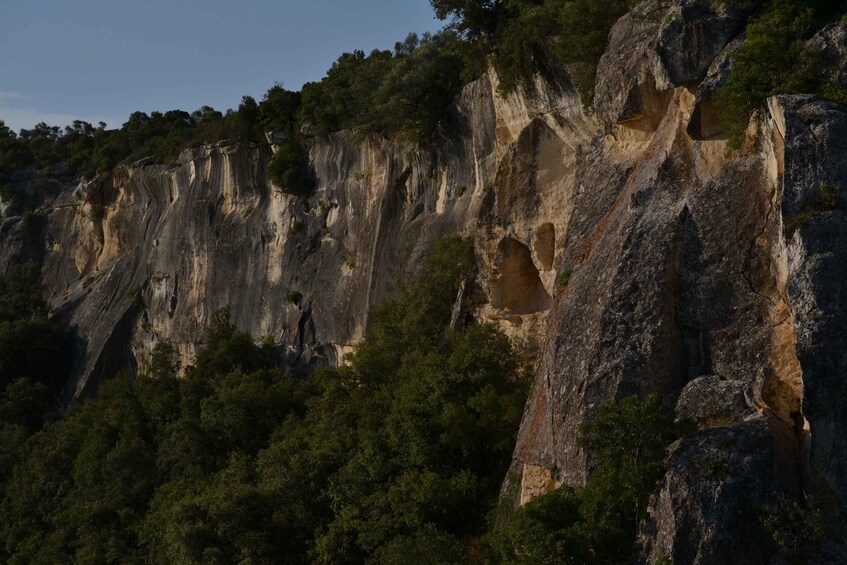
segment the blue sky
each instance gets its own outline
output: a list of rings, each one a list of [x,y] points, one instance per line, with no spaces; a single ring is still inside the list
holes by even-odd
[[[294,90],[306,82],[320,79],[340,53],[358,49],[391,48],[409,32],[435,31],[441,27],[427,0],[143,0],[0,0],[0,118],[15,131],[42,121],[62,126],[77,118],[92,122],[105,121],[112,127],[119,127],[131,112],[177,109],[191,111],[207,103],[219,110],[237,106],[243,94],[259,98],[277,81]]]

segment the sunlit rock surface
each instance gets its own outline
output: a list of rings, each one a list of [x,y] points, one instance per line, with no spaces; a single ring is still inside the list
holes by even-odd
[[[266,147],[219,144],[183,152],[178,165],[123,167],[55,193],[34,218],[0,217],[0,266],[25,257],[43,261],[45,292],[54,311],[78,336],[77,365],[67,398],[83,397],[119,368],[144,364],[157,340],[171,339],[187,364],[201,345],[212,312],[227,305],[240,329],[280,342],[291,370],[339,361],[362,336],[371,309],[413,276],[437,238],[451,233],[474,237],[478,267],[475,285],[462,298],[476,319],[496,323],[520,343],[524,356],[538,367],[503,494],[517,507],[562,484],[582,485],[593,464],[577,443],[578,431],[603,405],[628,395],[656,393],[682,417],[699,419],[702,430],[675,445],[638,537],[642,562],[668,556],[676,563],[757,562],[736,534],[740,516],[748,516],[779,490],[827,500],[842,517],[847,509],[847,213],[847,112],[814,96],[777,96],[750,124],[741,149],[730,148],[713,103],[714,91],[726,78],[744,23],[738,13],[696,0],[647,1],[617,23],[599,70],[594,113],[585,112],[568,78],[538,79],[533,90],[501,98],[493,72],[464,88],[430,145],[423,146],[344,132],[312,139],[310,158],[318,183],[307,197],[287,194],[266,180]],[[833,80],[843,82],[846,51],[842,26],[831,26],[814,38]]]

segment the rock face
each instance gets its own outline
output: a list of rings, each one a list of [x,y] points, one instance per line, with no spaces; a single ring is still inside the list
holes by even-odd
[[[809,42],[810,46],[820,51],[822,63],[829,80],[840,88],[847,88],[847,27],[842,23],[829,25],[822,30]]]
[[[653,498],[641,534],[644,550],[642,562],[654,563],[663,556],[675,563],[768,563],[768,557],[761,543],[756,543],[758,518],[755,512],[757,505],[773,497],[772,440],[766,417],[759,415],[738,425],[707,430],[675,444],[667,464],[668,469]]]
[[[598,116],[607,128],[622,122],[654,122],[662,118],[673,89],[702,79],[716,57],[743,27],[745,20],[741,12],[719,3],[706,0],[650,0],[641,3],[615,25],[609,37],[610,47],[602,58],[596,86],[595,103]]]
[[[844,389],[847,355],[844,301],[847,261],[845,254],[844,136],[847,114],[835,105],[811,96],[783,96],[771,99],[768,110],[751,122],[742,150],[730,151],[719,123],[709,120],[707,135],[702,135],[703,104],[725,75],[739,29],[733,14],[689,9],[695,2],[646,2],[616,24],[599,70],[596,99],[603,130],[581,155],[576,174],[577,190],[560,268],[570,273],[569,284],[556,294],[533,392],[524,415],[509,481],[517,505],[559,484],[583,485],[593,464],[577,443],[579,425],[592,419],[600,406],[627,395],[657,393],[682,416],[700,418],[705,431],[679,445],[669,461],[669,470],[651,502],[651,517],[642,527],[643,560],[649,562],[666,554],[676,563],[758,562],[758,557],[739,548],[725,509],[754,513],[776,489],[835,501],[842,518],[845,512]],[[705,478],[694,472],[691,460],[708,461],[726,436],[734,472]],[[684,63],[677,66],[662,45],[676,45]],[[737,485],[744,485],[745,498],[733,499]],[[645,15],[663,6],[665,10],[652,20]],[[830,29],[825,36],[839,40],[840,34]],[[710,33],[691,32],[707,25]]]
[[[682,391],[676,404],[676,412],[679,419],[688,419],[711,427],[715,427],[732,423],[742,420],[746,416],[755,411],[755,402],[750,397],[750,387],[742,381],[724,380],[717,376],[710,375],[696,378],[688,383]]]
[[[406,145],[379,138],[360,140],[345,132],[314,139],[309,153],[318,186],[309,196],[287,195],[267,181],[263,149],[224,143],[184,152],[177,165],[124,167],[62,192],[41,209],[35,232],[20,218],[2,218],[0,262],[41,252],[50,305],[79,335],[78,365],[68,398],[84,396],[119,367],[144,363],[157,340],[173,340],[187,363],[202,343],[211,312],[229,304],[235,323],[255,336],[269,335],[286,348],[291,367],[336,362],[361,336],[370,310],[410,276],[438,236],[456,233],[474,237],[479,268],[474,317],[499,324],[539,366],[505,488],[518,506],[562,484],[584,484],[593,464],[577,443],[578,429],[605,404],[627,395],[657,393],[683,417],[698,418],[703,430],[675,446],[640,533],[642,562],[669,556],[674,563],[759,562],[760,557],[741,544],[738,529],[777,490],[829,498],[843,518],[847,508],[847,222],[847,112],[814,96],[780,96],[751,123],[742,149],[731,151],[710,100],[726,76],[744,23],[740,14],[705,0],[647,0],[617,23],[599,68],[595,118],[584,111],[567,78],[537,80],[535,93],[500,98],[494,72],[465,88],[430,146]],[[843,27],[834,25],[815,38],[837,83],[847,62]]]
[[[144,364],[157,340],[169,339],[179,348],[185,366],[201,344],[212,312],[229,305],[236,325],[255,336],[271,336],[285,347],[291,368],[338,361],[361,336],[370,310],[413,273],[436,239],[449,233],[475,237],[484,299],[477,301],[475,316],[501,325],[508,334],[523,341],[528,357],[537,356],[556,284],[556,272],[572,207],[577,154],[597,127],[585,115],[568,79],[539,81],[534,96],[496,97],[497,78],[493,73],[466,87],[430,146],[404,145],[378,138],[359,140],[346,131],[313,141],[309,154],[318,184],[309,196],[285,194],[265,178],[265,153],[250,145],[218,144],[184,152],[176,165],[158,166],[143,162],[120,168],[62,192],[40,211],[45,220],[44,290],[56,313],[70,324],[79,337],[76,374],[67,397],[82,397],[95,388],[98,380],[122,367]],[[10,236],[0,244],[0,257],[14,258],[21,248]],[[6,219],[2,229],[15,233],[19,219]]]

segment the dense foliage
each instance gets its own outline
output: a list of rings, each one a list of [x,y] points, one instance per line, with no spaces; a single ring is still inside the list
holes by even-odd
[[[41,296],[40,273],[36,265],[28,263],[14,266],[0,279],[0,390],[5,389],[10,383],[22,378],[45,385],[54,392],[58,392],[64,384],[64,373],[68,357],[69,337],[61,327],[48,319],[48,308]]]
[[[389,134],[409,134],[418,139],[425,139],[431,134],[462,85],[462,44],[457,35],[450,32],[442,32],[435,35],[425,34],[421,37],[411,33],[405,41],[396,44],[394,52],[374,50],[368,57],[361,51],[343,54],[334,64],[322,81],[303,86],[302,121],[317,133],[324,134],[343,129],[358,129]]]
[[[734,146],[740,145],[750,118],[754,111],[763,107],[768,97],[788,93],[822,93],[829,97],[847,99],[840,90],[823,79],[818,54],[807,45],[807,40],[827,23],[840,17],[847,8],[847,3],[824,0],[781,0],[759,1],[746,0],[735,2],[749,9],[758,8],[746,29],[746,40],[733,55],[734,63],[726,84],[719,93],[717,102]]]
[[[40,170],[61,162],[72,171],[90,177],[98,172],[109,170],[122,161],[130,162],[151,156],[161,163],[174,162],[182,148],[230,138],[246,139],[258,141],[261,137],[263,128],[270,119],[261,120],[260,106],[268,104],[267,98],[261,105],[248,96],[244,98],[239,108],[224,115],[206,105],[191,114],[178,110],[150,113],[134,112],[120,129],[107,130],[104,122],[97,126],[78,120],[63,129],[42,123],[29,130],[21,130],[17,135],[0,122],[0,183],[8,183],[15,172],[29,168]]]
[[[466,50],[472,60],[480,54],[490,54],[501,80],[500,89],[503,94],[522,88],[532,88],[532,77],[537,73],[549,74],[555,66],[567,66],[575,79],[586,106],[592,101],[597,65],[607,45],[608,34],[613,24],[637,2],[633,0],[512,0],[499,1],[478,0],[430,0],[439,18],[452,20],[451,26],[467,40]]]
[[[39,271],[34,264],[20,264],[12,267],[0,280],[0,497],[4,492],[13,467],[23,456],[28,441],[54,414],[58,405],[57,399],[65,382],[70,349],[70,336],[61,326],[48,319],[48,309],[41,296]],[[4,554],[0,548],[0,562]]]
[[[232,324],[228,308],[214,314],[205,346],[182,375],[176,348],[165,340],[157,344],[149,363],[136,378],[125,374],[104,383],[95,398],[65,409],[57,408],[55,382],[64,368],[47,366],[62,352],[45,350],[38,339],[55,348],[62,334],[28,334],[9,351],[0,331],[0,561],[12,563],[48,562],[275,563],[608,563],[625,562],[632,553],[637,524],[645,515],[647,498],[661,475],[668,445],[691,429],[653,396],[643,399],[631,397],[601,408],[593,421],[581,427],[579,442],[596,465],[584,488],[562,487],[524,506],[505,527],[490,532],[500,485],[508,468],[530,378],[508,339],[491,325],[472,324],[458,330],[448,330],[459,285],[474,274],[473,244],[456,237],[439,241],[417,279],[375,311],[363,341],[342,368],[323,370],[301,381],[279,371],[273,342],[259,344]],[[38,291],[38,272],[32,264],[14,267],[0,282],[0,325],[28,321],[51,325]],[[763,521],[779,551],[800,553],[820,538],[818,525],[795,540],[791,524],[805,516],[799,509],[789,523],[765,513]]]
[[[134,112],[118,130],[77,120],[63,129],[42,123],[16,134],[0,122],[0,193],[8,200],[13,173],[26,169],[92,177],[123,162],[130,163],[150,157],[157,163],[174,163],[182,149],[225,139],[262,142],[264,132],[275,131],[276,153],[270,161],[268,173],[276,184],[293,192],[306,192],[315,184],[308,162],[308,137],[348,129],[364,134],[390,135],[417,141],[428,141],[463,85],[483,74],[490,59],[499,71],[503,94],[531,86],[534,73],[551,71],[559,64],[571,67],[586,102],[590,102],[597,63],[604,50],[609,29],[631,4],[632,0],[497,0],[431,0],[438,17],[450,20],[450,25],[438,34],[410,35],[391,51],[376,50],[367,55],[362,51],[342,54],[321,81],[305,84],[301,92],[290,92],[278,85],[271,88],[260,103],[246,95],[237,109],[221,113],[206,105],[191,114],[180,110],[150,113]]]
[[[585,487],[579,490],[564,486],[527,504],[518,511],[509,524],[494,540],[500,562],[552,564],[585,563],[603,564],[628,562],[635,546],[635,539],[638,521],[645,516],[647,499],[662,475],[667,448],[675,440],[693,429],[689,422],[675,423],[673,411],[662,407],[657,396],[644,398],[630,397],[602,408],[595,419],[581,428],[579,442],[595,460],[596,468]]]
[[[0,398],[3,408],[13,401],[15,408],[3,411],[5,440],[0,458],[7,476],[0,513],[0,560],[12,562],[119,561],[224,563],[239,562],[363,562],[367,557],[389,563],[427,553],[435,563],[457,562],[465,545],[482,533],[509,461],[527,390],[527,376],[506,338],[491,326],[472,325],[456,333],[446,331],[459,284],[473,269],[472,245],[455,237],[439,243],[419,278],[376,312],[364,340],[345,367],[321,372],[301,382],[276,370],[271,346],[257,346],[251,337],[236,329],[224,309],[212,321],[206,346],[180,380],[176,349],[165,342],[158,344],[150,364],[137,379],[124,375],[104,384],[97,396],[42,426],[31,406],[42,401],[43,389],[30,381],[15,381]],[[13,311],[28,313],[39,305],[15,299]]]

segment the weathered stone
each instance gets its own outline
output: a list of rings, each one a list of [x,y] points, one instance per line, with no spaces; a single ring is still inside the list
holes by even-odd
[[[725,132],[725,128],[722,122],[718,105],[715,99],[719,89],[726,84],[733,62],[733,57],[739,46],[743,44],[744,38],[743,34],[731,41],[715,59],[707,72],[706,76],[696,89],[696,103],[687,132],[693,139],[702,140],[712,138]]]
[[[794,229],[793,233],[785,233],[786,294],[796,318],[796,352],[803,394],[800,414],[794,416],[809,459],[805,462],[807,487],[823,498],[837,500],[842,517],[847,516],[847,432],[847,412],[844,408],[847,397],[847,192],[847,162],[843,157],[847,151],[847,114],[838,106],[811,96],[782,96],[772,101],[771,107],[785,136],[784,162],[785,172],[783,193],[779,209],[782,223]]]
[[[287,140],[287,136],[286,132],[282,131],[268,131],[265,135],[266,139],[269,144],[273,146],[278,145],[283,143]]]
[[[652,109],[632,104],[631,87],[670,73],[661,62],[654,24],[634,16],[655,3],[647,2],[617,25],[634,33],[629,40],[612,38],[598,82],[598,114],[613,131],[596,139],[579,157],[576,175],[577,187],[560,272],[569,272],[568,284],[556,294],[535,386],[525,413],[511,470],[512,482],[528,486],[515,497],[524,501],[537,491],[534,480],[520,481],[524,469],[547,469],[556,481],[578,486],[586,481],[593,463],[577,443],[579,426],[593,418],[600,406],[630,394],[658,393],[669,404],[678,404],[680,416],[700,417],[717,432],[757,411],[767,417],[771,470],[739,507],[752,512],[760,494],[781,488],[830,501],[842,515],[847,507],[843,478],[847,477],[844,406],[847,366],[846,251],[847,163],[847,114],[835,105],[809,95],[771,99],[768,112],[750,123],[743,151],[730,152],[719,128],[692,127],[698,108],[724,79],[734,45],[709,51],[716,60],[690,67],[692,80],[706,72],[714,84],[701,92],[680,81],[660,80],[662,101]],[[692,554],[686,537],[665,536],[666,544],[652,556],[667,552],[681,556],[677,563],[706,562],[733,545],[731,526],[713,519],[704,546]],[[686,513],[686,496],[680,495],[656,510],[656,520],[671,520]],[[693,474],[686,479],[686,493],[710,492]],[[681,47],[695,52],[732,38],[729,30],[718,40]],[[658,52],[638,59],[639,48]],[[733,381],[722,381],[708,375],[727,375]]]
[[[701,425],[711,427],[734,423],[755,412],[755,408],[748,399],[750,386],[740,381],[725,380],[717,376],[704,376],[695,379],[687,384],[681,393],[676,406],[676,413],[679,419],[691,419],[696,421]]]
[[[656,121],[660,119],[671,97],[671,90],[703,78],[716,57],[743,27],[746,20],[740,11],[706,0],[649,0],[640,4],[616,23],[609,36],[609,47],[599,63],[595,95],[595,103],[598,116],[608,129],[615,124],[638,119]]]
[[[809,42],[809,46],[820,51],[822,65],[828,80],[841,89],[847,89],[847,26],[843,23],[836,23],[826,27],[815,35]]]
[[[149,156],[143,158],[136,161],[130,165],[133,168],[138,168],[148,166],[155,164],[156,159],[155,156]]]
[[[757,416],[751,419],[731,426],[703,431],[679,442],[673,447],[667,463],[667,472],[650,500],[647,517],[641,525],[639,539],[642,548],[641,563],[656,563],[662,556],[675,564],[707,565],[719,563],[748,564],[769,563],[769,555],[757,530],[763,506],[769,502],[775,493],[773,471],[773,452],[771,434],[765,417]]]
[[[282,345],[291,368],[337,362],[361,336],[371,308],[414,273],[436,239],[447,234],[475,235],[480,262],[479,279],[473,287],[484,292],[483,298],[473,297],[473,318],[496,322],[511,336],[521,340],[529,357],[538,353],[555,283],[554,262],[563,255],[562,243],[570,215],[577,150],[589,140],[596,126],[584,113],[568,79],[538,82],[534,95],[496,96],[497,76],[493,73],[468,86],[456,101],[434,144],[418,148],[375,137],[360,141],[347,131],[315,139],[310,144],[310,158],[318,184],[308,197],[282,193],[266,179],[264,158],[254,146],[220,143],[182,152],[178,164],[120,168],[69,188],[43,207],[49,243],[44,264],[45,291],[54,310],[80,335],[78,363],[68,397],[82,396],[120,364],[144,364],[157,340],[171,339],[187,364],[201,345],[212,311],[230,305],[235,324],[255,336],[271,336]],[[297,305],[285,300],[290,290],[303,294]]]

